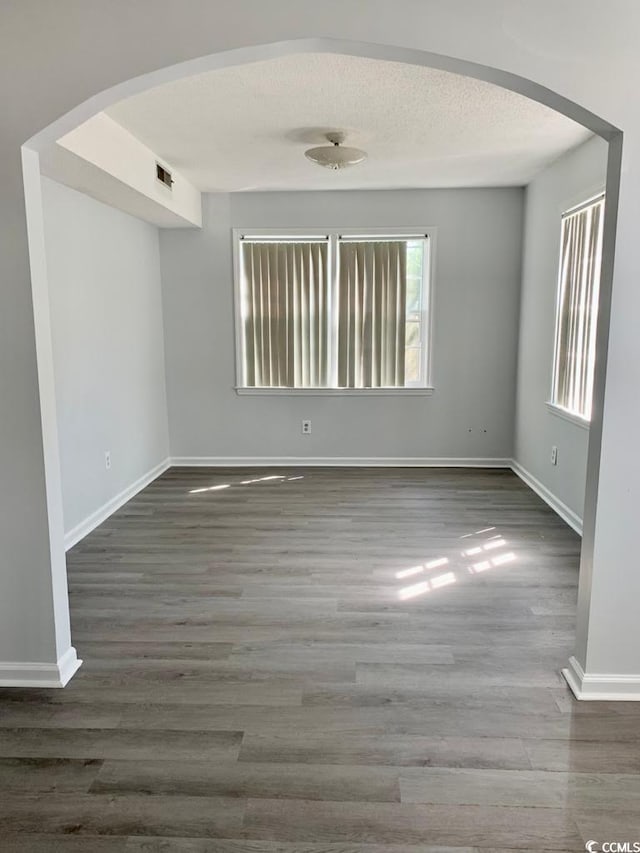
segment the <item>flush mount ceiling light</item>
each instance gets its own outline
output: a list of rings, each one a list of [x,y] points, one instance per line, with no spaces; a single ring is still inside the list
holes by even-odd
[[[358,164],[364,161],[367,156],[366,152],[356,148],[341,146],[345,138],[344,133],[338,132],[326,133],[326,138],[332,144],[312,148],[305,151],[305,156],[313,162],[325,168],[337,170]]]

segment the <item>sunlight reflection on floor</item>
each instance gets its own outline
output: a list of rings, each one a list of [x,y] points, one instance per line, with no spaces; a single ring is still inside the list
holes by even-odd
[[[479,543],[460,552],[464,560],[489,552],[500,551],[494,555],[466,566],[467,574],[473,575],[514,562],[517,558],[514,552],[502,551],[508,544],[506,539],[499,533],[493,533],[497,529],[493,526],[460,536],[461,540],[477,536],[483,537]],[[404,601],[416,598],[437,589],[456,583],[458,579],[454,570],[402,588],[397,593],[399,600]],[[432,569],[449,564],[449,557],[439,557],[422,564],[413,566],[397,571],[394,576],[398,580],[418,575]]]

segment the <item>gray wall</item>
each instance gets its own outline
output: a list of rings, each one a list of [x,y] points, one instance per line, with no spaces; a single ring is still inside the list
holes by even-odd
[[[534,179],[526,189],[521,308],[515,440],[515,460],[581,519],[583,513],[589,431],[550,412],[544,404],[550,399],[553,358],[557,283],[560,246],[560,219],[564,211],[605,187],[607,144],[599,138],[593,138],[575,150],[566,154]],[[558,464],[553,467],[550,462],[551,447],[558,447]]]
[[[158,237],[158,229],[48,179],[42,181],[53,340],[55,381],[62,474],[65,533],[72,529],[168,457],[169,450],[164,367],[164,354]],[[112,467],[106,471],[104,452],[111,451]]]
[[[221,194],[205,196],[203,231],[162,231],[160,236],[167,371],[167,386],[172,455],[179,457],[406,457],[504,458],[512,455],[521,257],[523,190],[511,188],[466,190]],[[237,396],[233,388],[235,381],[231,227],[437,227],[434,304],[433,397]],[[312,418],[313,435],[301,436],[300,419]]]

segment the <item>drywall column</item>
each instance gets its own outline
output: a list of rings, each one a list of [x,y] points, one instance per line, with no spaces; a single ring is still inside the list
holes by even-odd
[[[640,384],[640,354],[636,323],[640,310],[640,295],[637,284],[640,268],[636,232],[640,215],[639,174],[633,169],[629,152],[622,165],[623,178],[618,213],[614,284],[610,306],[607,300],[600,307],[594,410],[590,438],[584,524],[585,531],[578,600],[576,651],[563,675],[579,699],[640,700],[640,622],[637,616],[640,588],[637,527],[640,502],[640,458],[636,446],[638,415],[637,389]],[[623,140],[619,138],[610,144],[607,183],[607,217],[605,223],[605,247],[616,226],[615,220],[617,157]],[[606,396],[602,400],[600,376],[607,367]],[[603,364],[602,354],[607,350],[607,334],[609,339],[607,365]],[[610,273],[605,262],[603,278]]]
[[[6,263],[0,294],[0,395],[2,414],[0,418],[0,467],[2,482],[0,501],[0,686],[63,687],[80,665],[71,644],[63,537],[62,509],[53,380],[38,154],[23,152],[24,185],[29,199],[25,225],[25,200],[20,169],[20,144],[17,139],[5,149],[13,154],[0,162],[3,203],[0,227],[0,255]],[[29,252],[31,257],[32,293],[29,270]]]

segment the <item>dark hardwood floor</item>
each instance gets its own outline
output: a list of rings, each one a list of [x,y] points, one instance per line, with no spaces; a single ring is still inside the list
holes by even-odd
[[[558,673],[572,652],[579,538],[509,471],[275,468],[258,470],[173,469],[152,484],[68,554],[73,640],[85,664],[64,691],[0,689],[0,852],[48,851],[236,853],[414,853],[584,850],[585,841],[640,841],[640,707],[634,703],[576,703]]]

